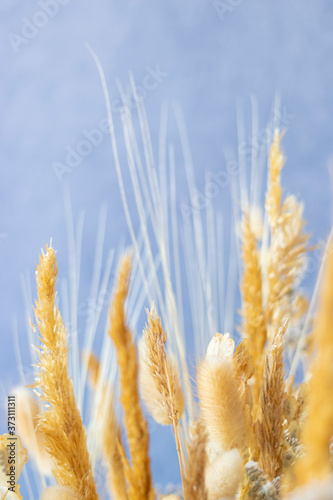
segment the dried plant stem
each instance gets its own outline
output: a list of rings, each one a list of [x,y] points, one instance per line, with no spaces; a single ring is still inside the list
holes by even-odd
[[[261,269],[258,252],[256,244],[256,239],[251,228],[250,221],[250,217],[246,216],[243,226],[243,252],[244,270],[241,287],[243,302],[242,307],[243,329],[243,334],[248,340],[248,345],[253,362],[254,368],[254,378],[252,387],[253,395],[253,401],[255,409],[259,403],[260,394],[263,378],[265,351],[265,345],[267,337],[267,329],[266,320],[263,308],[262,287],[262,280]]]
[[[66,339],[66,333],[60,313],[55,304],[56,292],[55,285],[57,274],[57,263],[54,248],[46,246],[46,253],[41,253],[36,275],[38,296],[35,309],[36,322],[42,344],[39,350],[39,373],[37,377],[35,386],[40,392],[41,399],[46,402],[48,407],[39,417],[39,428],[43,434],[47,451],[54,460],[53,474],[60,485],[71,487],[80,500],[97,500],[98,498],[92,472],[90,459],[86,442],[86,432],[76,405],[72,382],[68,375],[68,349]]]
[[[126,324],[124,304],[128,295],[131,266],[131,261],[128,256],[123,259],[120,267],[119,278],[110,313],[110,325],[109,334],[116,347],[120,372],[121,398],[131,457],[131,466],[127,463],[125,471],[129,485],[129,500],[154,500],[154,493],[151,477],[149,454],[149,438],[147,422],[144,418],[140,405],[138,390],[138,366],[136,348],[131,333]]]

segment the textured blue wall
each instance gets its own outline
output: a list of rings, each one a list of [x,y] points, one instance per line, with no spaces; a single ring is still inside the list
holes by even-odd
[[[271,2],[263,0],[229,0],[217,2],[206,0],[155,2],[144,0],[127,1],[87,0],[46,1],[1,0],[1,19],[0,156],[1,160],[0,205],[0,258],[1,290],[0,304],[1,332],[0,371],[4,394],[18,379],[12,338],[13,318],[17,318],[24,367],[29,364],[23,314],[24,305],[20,284],[20,274],[27,273],[33,282],[33,272],[41,246],[52,237],[60,260],[60,275],[66,275],[67,244],[63,190],[65,181],[69,184],[75,220],[81,210],[85,211],[81,282],[84,295],[89,283],[98,216],[102,202],[108,206],[106,247],[117,246],[120,240],[129,241],[119,194],[111,148],[107,133],[86,155],[76,159],[77,165],[58,178],[54,169],[55,162],[65,163],[68,152],[77,149],[87,133],[99,127],[106,114],[103,95],[96,67],[84,44],[88,41],[100,58],[106,74],[120,143],[122,138],[118,109],[119,101],[116,78],[126,85],[131,70],[138,85],[144,88],[144,99],[156,151],[162,101],[177,101],[181,104],[187,124],[198,184],[203,184],[205,170],[220,171],[224,164],[224,147],[237,148],[236,103],[242,102],[248,122],[251,116],[250,95],[257,98],[261,128],[265,127],[275,93],[280,91],[283,108],[288,116],[288,131],[283,142],[288,159],[283,182],[288,191],[296,193],[306,204],[305,216],[314,242],[327,236],[331,220],[331,197],[328,167],[332,153],[333,7],[329,0],[306,2],[302,0]],[[170,442],[167,432],[153,448],[157,454],[154,474],[157,482],[165,483],[177,477],[176,466],[166,461],[158,449]],[[214,202],[227,216],[231,209],[229,194],[222,190]],[[187,198],[184,173],[177,172],[180,198]],[[147,75],[155,73],[158,85],[151,85]],[[308,278],[309,286],[314,280],[314,272]],[[126,158],[121,147],[121,161],[125,163]],[[176,127],[171,119],[170,135]]]

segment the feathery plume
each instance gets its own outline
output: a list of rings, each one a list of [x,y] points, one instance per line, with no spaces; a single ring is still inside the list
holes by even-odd
[[[199,421],[193,424],[190,433],[191,440],[188,444],[188,451],[186,467],[186,475],[184,479],[184,494],[185,500],[207,500],[207,493],[205,485],[205,470],[207,458],[206,453],[206,443],[207,437],[203,423]]]
[[[138,391],[138,366],[136,348],[130,331],[126,324],[124,304],[128,294],[131,268],[131,260],[127,255],[121,263],[118,282],[110,312],[110,325],[109,334],[115,344],[120,372],[121,400],[124,411],[124,417],[132,463],[130,469],[128,463],[125,469],[129,486],[129,500],[152,500],[154,496],[150,470],[149,449],[149,439],[147,423],[141,410]]]
[[[41,253],[36,273],[38,299],[36,303],[35,312],[37,327],[40,334],[41,344],[39,351],[39,370],[35,386],[40,392],[40,397],[46,404],[46,409],[39,415],[39,428],[43,435],[46,448],[54,463],[52,471],[59,485],[70,486],[80,500],[93,500],[98,498],[92,473],[91,464],[86,442],[86,432],[76,405],[72,382],[68,374],[68,351],[65,328],[59,311],[55,304],[56,294],[57,261],[54,249],[46,244],[46,251]]]

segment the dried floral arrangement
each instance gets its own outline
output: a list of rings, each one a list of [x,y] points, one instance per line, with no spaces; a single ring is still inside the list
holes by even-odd
[[[318,280],[319,286],[309,305],[300,288],[309,250],[309,237],[304,230],[303,207],[294,196],[282,196],[281,175],[284,159],[280,144],[282,136],[276,129],[269,152],[268,163],[269,172],[263,222],[258,225],[252,206],[242,207],[241,242],[241,340],[237,347],[228,332],[216,333],[209,322],[198,320],[196,328],[206,330],[206,336],[195,335],[197,363],[193,382],[189,371],[182,320],[181,284],[177,282],[175,292],[170,277],[170,260],[179,271],[179,256],[175,244],[171,260],[166,250],[168,245],[163,226],[169,209],[167,203],[158,211],[163,194],[151,168],[152,175],[142,184],[143,172],[133,168],[136,151],[131,119],[125,114],[124,118],[129,163],[136,188],[138,213],[147,228],[142,199],[144,194],[158,246],[163,285],[161,285],[147,231],[143,230],[144,259],[137,237],[133,235],[133,250],[121,258],[109,311],[109,320],[100,359],[92,353],[92,336],[82,359],[78,385],[69,357],[71,344],[56,299],[57,264],[56,253],[51,243],[42,250],[36,272],[37,292],[33,323],[36,355],[34,389],[21,388],[16,391],[17,420],[16,451],[17,459],[16,482],[29,455],[41,478],[53,476],[55,483],[49,487],[45,481],[40,500],[91,500],[101,498],[120,500],[151,500],[158,498],[173,500],[271,500],[288,499],[331,500],[333,496],[332,464],[333,408],[332,388],[333,380],[333,243],[328,241]],[[150,462],[147,411],[158,424],[171,426],[174,434],[182,486],[167,496],[154,489]],[[134,265],[151,306],[147,313],[147,323],[139,342],[130,326],[131,312],[128,303],[132,285],[131,276]],[[9,453],[7,443],[13,436],[3,435],[0,442],[1,459],[5,460],[0,475],[0,492],[5,500],[20,500],[19,485],[8,489]],[[83,396],[88,378],[93,404],[87,431],[82,420]],[[194,303],[199,318],[203,316],[212,289],[207,284]],[[196,245],[205,238],[193,215],[193,228]],[[123,185],[112,125],[111,134],[121,189]],[[195,260],[200,280],[206,278],[199,252]],[[299,366],[304,367],[303,383],[294,383],[294,375]],[[103,483],[96,481],[96,470],[101,467],[108,472]],[[174,166],[171,159],[170,197],[173,198]],[[146,162],[150,163],[149,137],[145,137]],[[171,204],[172,227],[175,219],[174,204]],[[214,256],[216,242],[212,241],[210,250]]]

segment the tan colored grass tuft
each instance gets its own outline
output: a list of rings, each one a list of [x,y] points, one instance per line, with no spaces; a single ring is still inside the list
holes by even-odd
[[[207,355],[205,359],[199,364],[197,376],[197,381],[201,412],[210,440],[220,447],[225,450],[236,447],[242,449],[247,443],[249,431],[248,406],[246,403],[246,395],[243,381],[237,377],[234,368],[233,359],[214,355]]]
[[[86,432],[76,405],[72,382],[68,375],[68,351],[65,328],[59,311],[55,304],[56,294],[57,261],[54,249],[50,246],[46,246],[46,251],[41,253],[36,273],[38,299],[36,303],[35,312],[37,327],[40,335],[41,345],[39,349],[39,373],[37,377],[35,386],[40,392],[40,397],[46,403],[47,407],[39,417],[39,428],[43,435],[46,449],[54,461],[53,473],[59,485],[70,486],[80,500],[92,500],[98,498],[92,472],[90,459],[86,443]]]
[[[308,409],[308,416],[305,420],[302,435],[302,439],[305,449],[305,454],[296,464],[297,485],[302,485],[316,479],[320,480],[331,474],[330,455],[330,441],[333,435],[333,396],[332,392],[333,382],[333,290],[332,282],[333,278],[333,247],[332,242],[328,248],[326,266],[320,294],[318,309],[315,317],[314,330],[314,340],[316,344],[316,351],[312,366],[312,378],[310,379],[307,397]]]
[[[131,457],[131,467],[126,467],[127,477],[129,484],[129,500],[154,500],[154,493],[151,476],[149,454],[149,439],[147,423],[141,410],[138,391],[138,366],[136,348],[130,331],[126,324],[124,304],[128,294],[131,269],[131,261],[128,256],[123,259],[120,268],[118,282],[110,312],[110,325],[109,334],[115,344],[120,372],[121,398]]]
[[[199,421],[193,424],[190,430],[191,441],[188,443],[186,469],[186,476],[184,480],[184,496],[185,500],[208,500],[205,482],[205,471],[207,458],[206,453],[206,445],[207,437],[203,423]]]
[[[261,421],[256,422],[255,427],[256,437],[260,452],[260,456],[259,465],[271,482],[282,473],[283,466],[284,440],[283,424],[284,420],[284,393],[285,389],[284,380],[283,352],[284,342],[284,336],[287,326],[287,322],[275,334],[271,348],[266,358],[264,374],[264,380],[261,393],[261,404],[262,416]]]
[[[253,394],[253,399],[254,405],[258,405],[263,378],[265,351],[265,345],[267,338],[267,328],[266,319],[263,307],[262,286],[262,280],[261,269],[257,247],[256,239],[251,229],[250,220],[249,216],[246,216],[243,226],[243,243],[242,248],[244,267],[244,271],[241,284],[242,300],[242,330],[243,336],[248,340],[248,348],[254,365]]]

